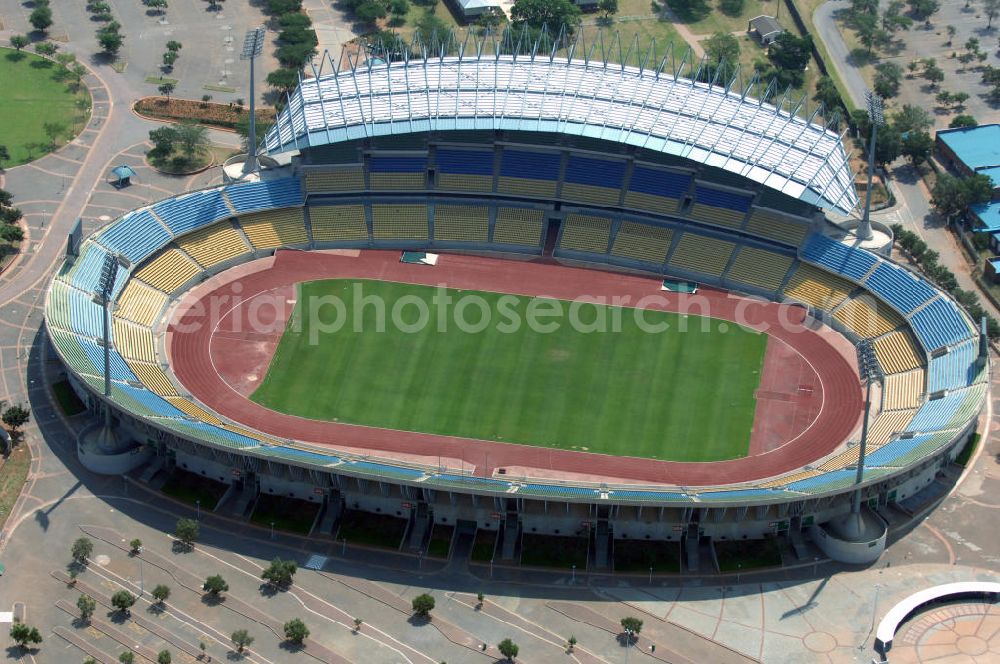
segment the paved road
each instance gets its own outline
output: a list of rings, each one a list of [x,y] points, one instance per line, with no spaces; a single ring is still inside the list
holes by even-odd
[[[831,0],[817,7],[813,15],[813,21],[817,31],[817,37],[824,43],[830,56],[829,64],[834,67],[847,88],[847,92],[854,106],[864,108],[864,95],[867,85],[859,70],[850,63],[851,59],[849,51],[836,22],[833,17],[838,10],[845,9],[849,3],[845,0]]]

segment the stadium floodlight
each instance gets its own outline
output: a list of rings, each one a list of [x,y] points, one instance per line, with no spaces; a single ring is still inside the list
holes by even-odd
[[[857,231],[858,237],[863,240],[870,240],[873,236],[870,219],[870,213],[872,194],[872,187],[874,167],[874,152],[876,144],[876,137],[878,128],[885,124],[883,99],[871,90],[865,90],[866,102],[871,134],[869,147],[866,197],[862,220]]]
[[[110,303],[119,267],[118,257],[112,253],[107,253],[104,258],[97,284],[97,294],[101,301],[103,320],[103,333],[104,383],[104,397],[111,399],[110,349],[111,344],[110,333]],[[111,405],[105,405],[105,426],[109,431],[111,427]]]
[[[882,380],[883,374],[871,340],[864,339],[857,345],[857,354],[859,373],[862,379],[866,384],[866,391],[861,439],[860,444],[855,483],[857,487],[852,500],[852,514],[859,515],[861,503],[861,483],[863,478],[870,414],[871,400],[871,389],[872,383]]]
[[[247,157],[243,167],[243,175],[256,171],[257,165],[257,152],[255,102],[255,71],[254,62],[257,57],[261,55],[264,43],[265,27],[259,27],[247,31],[244,41],[240,59],[249,61],[250,65],[249,72],[250,83],[249,88],[250,118],[249,116],[248,150]]]

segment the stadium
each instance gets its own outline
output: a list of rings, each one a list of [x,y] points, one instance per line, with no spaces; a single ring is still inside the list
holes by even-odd
[[[848,514],[856,491],[866,385],[859,374],[858,347],[876,358],[860,493],[870,509],[904,500],[925,488],[971,435],[987,395],[988,370],[976,325],[950,297],[881,252],[865,249],[826,215],[849,215],[859,203],[841,137],[759,84],[705,82],[695,67],[627,66],[560,53],[506,55],[478,47],[465,53],[389,62],[377,58],[303,80],[267,134],[261,173],[134,209],[82,241],[52,280],[45,305],[48,334],[82,400],[114,421],[117,434],[77,445],[82,462],[100,472],[181,470],[224,484],[227,511],[246,516],[260,496],[276,495],[316,506],[312,534],[331,537],[349,513],[399,521],[398,548],[421,552],[438,526],[495,535],[492,559],[516,562],[535,536],[586,540],[588,567],[604,570],[627,542],[672,542],[688,556],[685,570],[696,571],[698,547],[712,541],[787,537],[795,548],[809,535],[833,558],[868,561],[885,546],[885,530],[853,544],[826,526]],[[362,324],[356,300],[369,296],[430,311],[434,296],[475,297],[479,317],[498,313],[504,299],[514,312],[578,303],[580,324],[617,312],[624,319],[660,323],[661,334],[646,334],[627,321],[615,334],[587,334],[563,325],[558,331],[367,333],[363,325],[326,334],[305,303],[337,296]]]

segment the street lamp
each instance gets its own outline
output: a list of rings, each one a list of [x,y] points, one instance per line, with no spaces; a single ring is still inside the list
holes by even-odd
[[[275,539],[274,530],[274,522],[270,522],[270,539],[273,540]]]
[[[265,27],[259,27],[247,31],[240,56],[240,60],[249,60],[250,88],[249,96],[250,110],[248,140],[248,151],[246,160],[243,167],[243,175],[249,174],[257,169],[257,151],[255,106],[254,63],[255,59],[261,55],[264,43]]]
[[[575,583],[575,572],[576,566],[574,563],[572,566],[572,570],[571,583]]]
[[[870,220],[870,214],[874,165],[874,154],[878,127],[885,124],[883,99],[871,90],[865,92],[867,107],[867,112],[871,128],[871,133],[868,158],[868,169],[866,199],[862,220],[857,230],[858,237],[862,240],[870,240],[873,236]]]

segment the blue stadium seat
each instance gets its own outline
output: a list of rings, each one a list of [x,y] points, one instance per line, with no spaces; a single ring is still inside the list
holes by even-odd
[[[807,492],[813,490],[817,490],[828,485],[841,483],[852,480],[856,475],[856,470],[845,469],[814,476],[788,484],[784,488],[791,491],[802,491]]]
[[[966,390],[949,393],[946,397],[926,402],[920,409],[908,425],[905,431],[920,432],[926,432],[939,430],[951,426],[970,393]]]
[[[450,174],[461,174],[489,176],[493,176],[493,164],[494,156],[493,152],[467,150],[448,150],[439,148],[436,153],[436,165],[438,172]]]
[[[414,478],[421,477],[425,474],[423,471],[402,467],[385,464],[361,461],[345,463],[343,468],[379,475],[389,475],[399,477],[407,477]]]
[[[232,212],[225,203],[220,189],[196,192],[180,198],[167,199],[156,204],[153,209],[157,216],[165,222],[172,232],[176,235],[185,233],[220,219],[232,216]]]
[[[692,179],[691,175],[635,166],[629,182],[628,190],[644,194],[679,199],[689,190]]]
[[[97,291],[99,281],[105,258],[109,253],[104,247],[93,242],[85,242],[82,248],[82,252],[68,275],[68,281],[75,287],[88,293],[93,293]],[[118,269],[112,291],[112,299],[116,298],[128,279],[129,273],[124,269]]]
[[[103,311],[101,306],[92,300],[91,295],[73,288],[66,288],[66,294],[69,306],[70,322],[71,331],[93,338],[100,338],[103,334]]]
[[[133,264],[140,262],[151,255],[170,240],[171,236],[153,216],[148,209],[134,212],[130,212],[96,236],[96,241],[111,250],[124,256]]]
[[[511,150],[504,150],[502,157],[500,175],[504,177],[550,180],[557,180],[559,176],[561,156],[554,153],[540,153]]]
[[[117,350],[113,348],[109,352],[111,375],[112,380],[124,382],[140,382],[128,366]],[[76,337],[79,343],[96,369],[97,373],[103,376],[104,372],[104,348],[91,339],[84,337]]]
[[[324,465],[332,465],[340,463],[342,460],[340,457],[311,452],[289,447],[282,447],[262,445],[260,449],[262,454],[273,454],[285,458],[299,458],[310,461],[318,462]]]
[[[518,489],[518,494],[542,495],[565,496],[598,498],[601,492],[594,488],[539,484],[527,484]]]
[[[829,270],[860,282],[864,277],[878,261],[877,257],[868,252],[848,246],[840,242],[820,234],[812,234],[802,249],[802,257]]]
[[[167,426],[182,433],[229,447],[242,448],[259,447],[260,443],[256,439],[213,425],[202,422],[181,419],[167,421]]]
[[[717,500],[733,500],[757,496],[768,495],[773,493],[772,489],[764,488],[749,488],[745,489],[740,489],[721,491],[706,492],[697,494],[699,499],[703,502]]]
[[[928,370],[928,392],[932,393],[942,390],[969,386],[977,376],[979,367],[976,362],[978,355],[979,344],[978,339],[973,338],[954,347],[945,355],[931,359]]]
[[[645,491],[639,490],[629,490],[615,489],[610,492],[611,498],[621,500],[646,501],[651,501],[655,502],[669,500],[690,500],[685,494],[676,492]]]
[[[910,317],[911,326],[919,340],[927,351],[933,351],[943,346],[950,345],[967,338],[972,334],[962,315],[951,301],[942,298],[933,301]]]
[[[907,270],[894,266],[887,262],[881,262],[865,283],[865,287],[882,299],[890,303],[903,313],[908,314],[930,299],[936,294],[933,288],[924,281],[910,274]]]
[[[895,465],[898,459],[904,455],[908,454],[920,445],[933,438],[935,434],[923,434],[907,439],[897,439],[886,444],[867,455],[865,463],[866,467],[889,466]]]
[[[727,209],[739,212],[745,212],[749,209],[752,202],[752,197],[707,187],[695,185],[695,202],[714,207]]]
[[[427,156],[371,156],[369,167],[370,172],[387,173],[419,173],[427,170]]]
[[[226,194],[235,209],[241,213],[277,208],[301,206],[304,200],[299,178],[283,178],[275,180],[266,180],[250,183],[230,185],[226,189]]]
[[[126,408],[133,409],[152,417],[173,418],[183,418],[187,416],[160,396],[147,389],[116,382],[112,387],[112,398],[118,402],[128,402],[120,404]]]
[[[626,166],[625,162],[590,158],[572,155],[567,165],[565,175],[565,182],[616,189],[620,189],[624,176]]]

